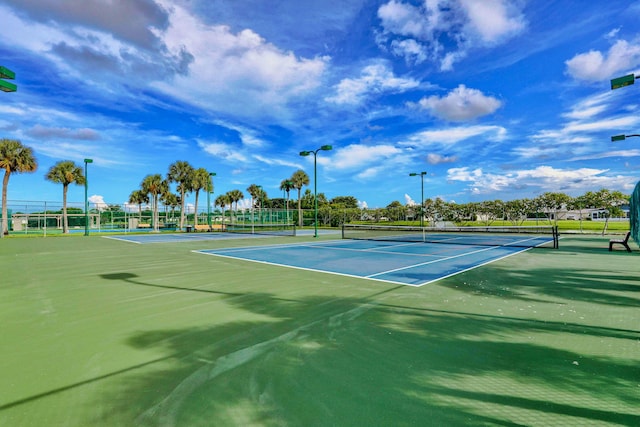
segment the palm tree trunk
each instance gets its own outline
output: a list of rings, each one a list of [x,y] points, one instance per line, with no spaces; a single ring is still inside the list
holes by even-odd
[[[7,202],[7,191],[10,173],[6,169],[3,180],[2,193],[2,218],[0,219],[1,225],[1,231],[2,235],[8,235],[8,219],[7,217],[8,213]]]
[[[158,199],[159,199],[158,195],[154,195],[153,197],[154,211],[153,209],[154,223],[154,231],[159,232],[159,220],[158,203]]]
[[[69,232],[68,228],[67,207],[67,191],[68,187],[67,185],[63,185],[63,234],[67,234]]]
[[[184,226],[184,208],[185,206],[184,193],[185,195],[184,191],[181,191],[181,206],[180,225],[180,230],[182,230]]]
[[[199,194],[199,190],[196,190],[195,195],[195,210],[194,221],[194,225],[198,226],[198,204]]]
[[[301,188],[298,188],[298,217],[299,227],[302,227],[303,225],[303,220],[301,208]]]

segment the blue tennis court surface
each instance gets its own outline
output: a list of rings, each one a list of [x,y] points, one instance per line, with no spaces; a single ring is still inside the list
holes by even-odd
[[[405,243],[382,241],[335,240],[308,244],[290,244],[193,251],[199,253],[308,270],[382,281],[413,286],[420,286],[519,253],[529,249],[509,246],[470,246],[454,244],[426,243]]]
[[[140,244],[159,243],[189,242],[211,240],[219,240],[257,238],[274,237],[273,235],[259,234],[230,233],[220,232],[206,232],[204,233],[170,233],[148,234],[138,234],[111,236],[103,236],[104,238],[123,241]]]

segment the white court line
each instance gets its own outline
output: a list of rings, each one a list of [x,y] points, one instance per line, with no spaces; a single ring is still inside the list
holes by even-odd
[[[129,243],[142,244],[141,242],[133,240],[131,240],[128,238],[122,238],[111,236],[101,236],[102,238],[115,240],[120,241],[128,242]]]
[[[413,268],[435,263],[446,261],[453,259],[462,257],[482,252],[499,248],[500,247],[489,247],[470,252],[466,252],[464,253],[435,260],[428,261],[423,263],[416,264],[411,266],[402,267],[382,272],[373,274],[365,277],[371,278],[377,276]]]
[[[291,265],[259,260],[236,257],[231,255],[225,255],[214,253],[210,253],[200,250],[194,250],[191,252],[200,253],[206,255],[215,256],[229,259],[245,261],[268,265],[291,268],[299,270],[323,273],[337,275],[351,278],[373,280],[380,282],[389,283],[398,285],[413,286],[413,287],[422,286],[422,284],[416,285],[404,282],[381,279],[371,278],[364,276],[325,270],[316,269],[307,267],[300,267]],[[260,248],[259,246],[254,248]]]
[[[252,262],[269,265],[292,268],[300,270],[332,274],[347,277],[365,279],[408,286],[418,287],[471,270],[478,267],[527,251],[532,248],[525,248],[498,258],[488,260],[482,263],[473,265],[465,269],[421,283],[415,284],[385,279],[381,279],[376,277],[398,271],[405,270],[469,255],[500,248],[502,246],[494,246],[426,262],[398,268],[366,276],[344,273],[328,270],[324,270],[306,267],[300,267],[292,265],[260,260],[236,257],[237,256],[214,253],[217,251],[232,253],[258,249],[304,247],[316,247],[321,249],[348,250],[360,252],[373,253],[367,250],[330,247],[331,241],[326,242],[270,245],[223,249],[209,250],[192,250],[192,252],[232,259]],[[404,256],[409,254],[392,252],[393,255]],[[392,247],[399,246],[406,246],[406,243],[401,245],[392,245]]]
[[[463,273],[474,269],[506,258],[527,251],[532,248],[524,248],[521,250],[516,252],[510,253],[498,258],[492,259],[482,263],[474,265],[462,270],[451,273],[447,275],[436,278],[416,285],[411,285],[413,286],[420,287],[431,283]],[[375,278],[371,280],[376,280]]]

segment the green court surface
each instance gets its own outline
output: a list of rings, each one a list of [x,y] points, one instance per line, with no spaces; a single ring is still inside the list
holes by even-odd
[[[563,236],[559,249],[534,249],[418,288],[199,254],[195,250],[315,240],[311,237],[220,240],[137,245],[98,237],[10,238],[0,240],[0,426],[577,426],[640,426],[640,250],[632,243],[633,252],[607,250],[609,236]]]

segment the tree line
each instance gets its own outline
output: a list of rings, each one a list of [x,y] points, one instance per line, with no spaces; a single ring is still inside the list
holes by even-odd
[[[361,209],[356,198],[352,196],[339,196],[330,200],[322,193],[318,193],[318,216],[322,224],[336,226],[341,223],[362,220],[408,220],[423,217],[430,222],[449,221],[460,223],[466,221],[482,221],[487,225],[498,219],[509,221],[515,225],[520,225],[528,218],[542,214],[549,220],[557,220],[560,210],[572,210],[580,212],[578,219],[582,219],[582,209],[602,209],[608,218],[620,213],[620,207],[629,203],[630,196],[617,191],[602,189],[595,192],[588,192],[581,196],[572,197],[563,193],[548,192],[532,199],[520,199],[508,201],[496,200],[461,204],[445,201],[440,198],[427,199],[421,204],[402,204],[398,201],[391,202],[386,208],[374,209]],[[188,194],[193,193],[195,197],[195,224],[197,225],[199,199],[202,191],[210,194],[213,190],[213,174],[204,168],[195,168],[186,161],[176,161],[170,165],[166,174],[151,174],[144,177],[139,188],[131,192],[128,202],[137,206],[141,214],[143,205],[151,204],[154,229],[159,229],[158,207],[160,203],[174,210],[180,208],[180,229],[185,225],[185,201]],[[301,195],[302,188],[309,185],[309,176],[302,170],[297,170],[292,176],[282,180],[279,189],[286,193],[286,197],[270,199],[261,185],[252,184],[246,189],[252,200],[252,207],[289,209],[289,198],[291,190],[297,190],[298,225],[303,226],[303,209],[313,209],[315,199],[309,188]],[[7,218],[7,191],[10,174],[15,173],[29,173],[37,170],[37,162],[31,148],[16,140],[2,139],[0,143],[0,167],[5,171],[2,189],[2,219]],[[67,191],[70,184],[83,185],[86,181],[82,167],[69,160],[62,160],[53,165],[46,174],[45,179],[63,185],[63,233],[68,233],[67,206]],[[239,201],[244,199],[245,195],[239,188],[217,196],[213,204],[222,208],[223,217],[226,206],[237,213]],[[2,235],[8,234],[8,221],[2,220]],[[175,193],[170,189],[175,182]]]

